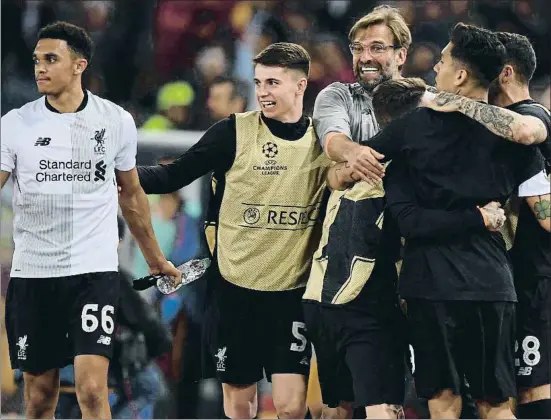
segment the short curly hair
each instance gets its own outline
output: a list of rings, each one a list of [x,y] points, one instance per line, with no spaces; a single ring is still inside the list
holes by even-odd
[[[89,62],[90,62],[93,56],[94,49],[94,45],[92,40],[88,34],[83,28],[67,22],[62,21],[58,21],[43,27],[38,34],[38,39],[56,39],[66,41],[69,47],[73,53],[84,58]]]

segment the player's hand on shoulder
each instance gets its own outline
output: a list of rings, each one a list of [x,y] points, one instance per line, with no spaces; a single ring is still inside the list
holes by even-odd
[[[486,228],[490,231],[495,232],[500,230],[505,222],[506,218],[504,210],[501,207],[500,203],[496,202],[491,202],[481,208],[478,208],[481,213],[483,217]]]
[[[351,156],[348,162],[353,172],[352,173],[354,179],[359,179],[371,183],[380,181],[384,177],[385,171],[384,165],[380,163],[379,160],[384,159],[384,156],[368,146],[358,146],[356,153]]]
[[[434,106],[434,101],[436,97],[437,92],[433,90],[429,90],[427,89],[421,98],[419,105],[421,107],[425,107],[430,108]]]
[[[173,264],[165,259],[163,259],[157,263],[149,266],[150,268],[150,274],[164,274],[169,276],[173,278],[175,286],[176,285],[180,284],[182,280],[182,273],[178,270],[177,270]]]
[[[421,98],[419,103],[419,107],[425,107],[436,111],[443,112],[454,112],[458,111],[458,106],[460,101],[462,101],[463,97],[447,92],[439,92],[434,89],[427,89]]]

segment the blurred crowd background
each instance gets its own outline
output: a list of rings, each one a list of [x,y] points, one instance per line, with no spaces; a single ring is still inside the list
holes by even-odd
[[[213,85],[219,76],[243,80],[236,93],[246,109],[255,109],[251,58],[268,44],[280,41],[296,42],[306,47],[312,58],[312,70],[305,107],[311,112],[316,94],[325,86],[335,80],[352,81],[351,58],[348,50],[347,33],[353,21],[380,3],[393,4],[400,8],[412,28],[413,42],[404,74],[420,76],[430,83],[434,80],[433,66],[442,47],[447,43],[449,29],[458,21],[476,24],[490,29],[523,33],[531,38],[538,56],[538,66],[534,82],[535,96],[549,103],[549,67],[549,23],[543,13],[547,0],[502,0],[406,1],[384,2],[369,0],[288,0],[284,1],[192,0],[42,1],[2,0],[2,86],[2,114],[36,97],[31,56],[37,31],[43,25],[58,19],[71,21],[88,29],[97,45],[97,51],[86,78],[87,89],[126,107],[135,116],[138,126],[151,129],[173,128],[202,131],[232,108],[226,103],[231,83],[215,89]]]
[[[101,1],[1,0],[1,115],[38,97],[33,75],[32,53],[39,28],[56,20],[65,20],[87,28],[96,44],[95,56],[84,78],[87,89],[120,105],[132,113],[140,130],[138,162],[144,164],[168,162],[186,150],[213,123],[235,112],[257,109],[251,61],[255,54],[271,43],[284,41],[299,43],[307,49],[312,59],[311,74],[305,100],[305,112],[311,115],[316,95],[332,81],[353,82],[347,34],[354,21],[382,3],[399,7],[411,28],[413,40],[403,72],[405,76],[418,76],[434,84],[434,66],[453,26],[460,21],[496,30],[520,33],[529,37],[537,53],[538,65],[532,84],[532,97],[550,108],[550,65],[548,0],[472,0],[410,1],[336,0],[276,0],[256,1],[234,0],[129,0]],[[178,295],[162,298],[154,293],[143,294],[136,305],[145,304],[167,335],[153,339],[149,335],[152,325],[120,331],[119,369],[113,375],[114,418],[159,418],[176,414],[179,418],[220,417],[220,386],[214,381],[196,382],[197,350],[197,326],[200,322],[201,289],[182,288]],[[165,254],[177,264],[206,253],[201,238],[211,179],[207,176],[177,193],[150,197],[154,230]],[[2,331],[2,413],[21,414],[23,408],[19,374],[10,370],[5,335]],[[11,192],[9,186],[1,193],[0,260],[2,267],[2,296],[6,291],[11,260]],[[128,277],[140,277],[147,274],[147,265],[128,234],[121,247],[121,265]],[[261,385],[261,416],[273,416],[268,383]],[[61,418],[74,407],[71,397],[72,370],[64,371],[67,410],[55,416]],[[167,346],[149,344],[165,339]]]

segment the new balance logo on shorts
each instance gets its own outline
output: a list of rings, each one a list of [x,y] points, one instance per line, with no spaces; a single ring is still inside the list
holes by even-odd
[[[97,343],[99,344],[110,345],[111,341],[111,338],[107,336],[101,335],[98,340]]]
[[[96,169],[94,173],[94,181],[105,181],[106,167],[106,165],[103,160],[101,160],[96,163],[95,168]]]
[[[532,372],[532,367],[521,367],[518,369],[517,376],[530,376]]]
[[[47,146],[50,144],[51,140],[51,138],[47,137],[41,138],[43,137],[39,137],[35,143],[35,146]]]

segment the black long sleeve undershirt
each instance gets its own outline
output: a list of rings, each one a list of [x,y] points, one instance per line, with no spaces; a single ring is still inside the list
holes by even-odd
[[[170,164],[161,164],[153,166],[138,166],[137,170],[141,185],[146,194],[163,194],[175,192],[199,178],[213,171],[217,173],[224,173],[232,166],[236,152],[236,131],[235,116],[233,115],[211,126],[196,144]]]
[[[433,239],[462,234],[468,231],[485,229],[484,219],[478,209],[452,210],[454,211],[427,209],[417,206],[412,196],[413,190],[408,187],[407,175],[401,161],[395,160],[389,164],[384,180],[387,208],[395,219],[399,227],[401,235],[408,240],[423,239]]]
[[[152,166],[137,166],[140,183],[146,194],[165,194],[175,192],[213,170],[218,179],[231,168],[235,159],[237,142],[236,135],[236,122],[235,115],[233,114],[210,127],[196,144],[170,164],[163,164]],[[286,140],[294,141],[303,137],[310,124],[310,119],[303,115],[296,123],[286,123],[273,119],[268,118],[262,115],[262,120],[276,137]]]

